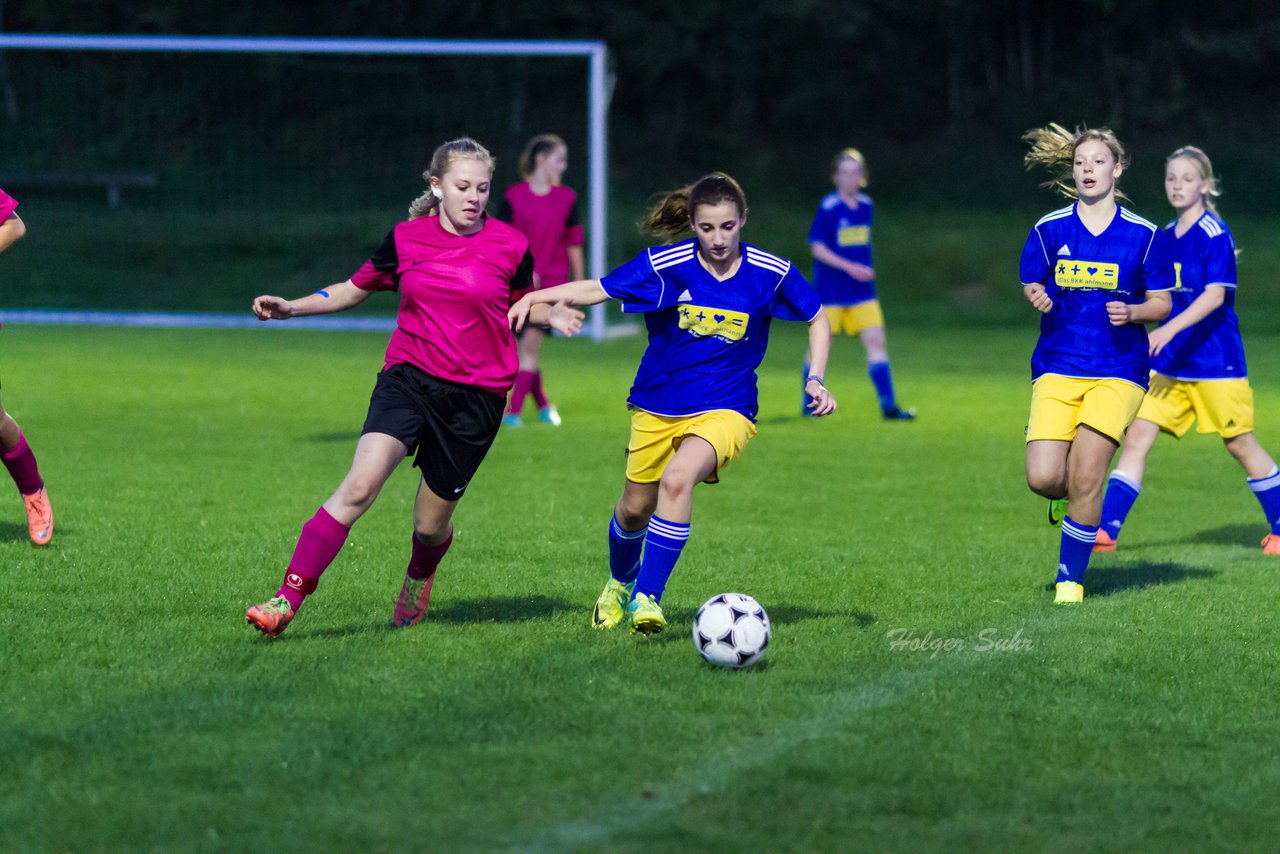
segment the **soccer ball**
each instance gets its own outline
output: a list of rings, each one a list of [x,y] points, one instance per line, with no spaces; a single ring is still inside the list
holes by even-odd
[[[692,629],[693,641],[701,655],[712,664],[733,668],[748,667],[761,659],[769,642],[771,634],[769,619],[763,608],[752,597],[738,593],[723,593],[709,599],[697,610]]]

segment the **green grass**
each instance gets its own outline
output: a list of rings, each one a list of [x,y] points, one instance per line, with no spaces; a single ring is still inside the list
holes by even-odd
[[[426,623],[406,631],[387,625],[407,554],[415,471],[399,470],[291,628],[274,643],[244,626],[243,610],[275,590],[299,528],[345,473],[386,338],[378,335],[289,331],[143,331],[6,326],[2,336],[4,399],[38,452],[59,521],[51,547],[29,546],[16,494],[0,504],[0,849],[725,851],[730,850],[1266,850],[1276,845],[1280,705],[1272,689],[1280,565],[1260,555],[1261,513],[1219,440],[1160,441],[1119,552],[1094,558],[1083,608],[1055,608],[1045,587],[1055,568],[1058,537],[1021,477],[1033,317],[1011,330],[891,326],[890,345],[903,402],[921,407],[917,424],[880,423],[855,344],[841,339],[828,377],[842,411],[820,422],[797,418],[801,328],[781,324],[761,374],[761,432],[718,485],[698,487],[692,538],[664,599],[671,630],[650,640],[589,629],[590,608],[605,578],[605,524],[621,485],[627,417],[622,404],[643,342],[549,342],[544,368],[566,425],[503,432],[458,510],[456,543],[442,568]],[[726,589],[752,593],[771,612],[775,635],[762,666],[733,673],[703,665],[687,636],[694,608]],[[1280,449],[1280,336],[1258,333],[1249,338],[1262,444]],[[963,647],[936,652],[893,647],[902,634]],[[979,650],[983,633],[1022,644],[1011,651]]]

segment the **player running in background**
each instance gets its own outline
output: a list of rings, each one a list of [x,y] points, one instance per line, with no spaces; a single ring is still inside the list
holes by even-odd
[[[633,633],[653,634],[663,630],[667,622],[658,603],[690,532],[693,487],[701,482],[713,483],[756,433],[757,397],[756,370],[764,355],[772,318],[807,322],[814,374],[805,383],[814,416],[830,415],[837,405],[821,379],[829,354],[830,330],[817,295],[791,263],[739,241],[748,210],[741,187],[727,175],[713,172],[687,187],[670,192],[645,216],[644,229],[672,239],[692,229],[694,238],[649,249],[599,280],[578,281],[527,294],[509,312],[518,329],[536,306],[563,300],[582,306],[618,298],[625,312],[644,312],[649,341],[627,400],[632,413],[624,489],[611,517],[608,538],[611,576],[594,609],[593,626],[609,630],[629,618]]]
[[[523,180],[506,190],[497,217],[513,225],[527,237],[534,262],[534,288],[544,288],[584,278],[583,255],[583,231],[579,219],[575,192],[560,182],[567,165],[567,145],[558,135],[542,134],[530,140],[519,160],[519,170]],[[539,359],[544,333],[540,327],[529,325],[522,330],[518,338],[519,368],[503,420],[508,427],[522,426],[521,413],[527,394],[532,394],[543,422],[559,427],[562,418],[543,390]]]
[[[414,625],[425,615],[436,569],[452,543],[452,514],[498,431],[507,392],[517,371],[516,345],[505,312],[532,281],[532,262],[526,238],[511,226],[485,216],[494,162],[486,148],[464,137],[439,146],[425,175],[429,187],[410,207],[410,219],[395,226],[374,255],[349,280],[293,301],[273,296],[257,296],[252,310],[263,320],[335,313],[359,305],[375,291],[399,290],[400,304],[383,371],[379,374],[351,468],[339,488],[304,526],[280,588],[272,599],[247,609],[246,621],[273,638],[284,630],[342,547],[353,524],[370,508],[389,476],[404,458],[416,451],[414,464],[422,473],[414,505],[411,556],[393,614],[394,626]],[[543,306],[533,322],[553,323],[568,334],[580,328],[581,312]]]
[[[873,201],[861,190],[867,186],[867,169],[864,157],[857,149],[847,148],[836,154],[832,164],[835,190],[822,199],[809,231],[808,239],[813,257],[814,282],[834,334],[859,335],[866,353],[868,373],[875,390],[883,418],[887,420],[912,420],[915,416],[915,409],[903,409],[898,406],[885,341],[884,317],[876,293],[871,248],[871,233],[873,222]],[[802,413],[811,414],[808,394],[802,396]],[[810,358],[807,353],[803,374],[808,382]]]
[[[1261,540],[1264,554],[1280,556],[1280,469],[1254,436],[1253,393],[1248,381],[1243,344],[1234,307],[1237,279],[1234,241],[1229,230],[1217,212],[1213,201],[1220,193],[1209,157],[1199,148],[1187,146],[1174,151],[1166,160],[1165,191],[1178,217],[1164,229],[1171,239],[1176,275],[1172,312],[1166,321],[1149,335],[1152,372],[1150,388],[1124,441],[1120,457],[1107,485],[1095,551],[1113,551],[1122,526],[1141,490],[1147,456],[1161,430],[1179,439],[1196,420],[1199,433],[1217,433],[1246,473],[1248,485],[1260,502],[1271,531]]]
[[[54,524],[54,516],[34,454],[18,424],[4,409],[0,401],[0,459],[15,483],[25,505],[30,539],[37,545],[44,545],[51,541]],[[19,203],[0,189],[0,254],[26,234],[25,224],[15,211]]]
[[[1118,204],[1117,182],[1128,163],[1124,148],[1110,129],[1068,130],[1054,123],[1028,132],[1023,138],[1032,146],[1025,158],[1027,166],[1043,165],[1053,174],[1046,184],[1077,201],[1045,216],[1032,229],[1021,254],[1020,273],[1025,298],[1042,314],[1039,338],[1031,359],[1033,391],[1026,437],[1026,472],[1029,488],[1050,499],[1050,521],[1062,525],[1055,602],[1074,603],[1083,601],[1083,580],[1100,520],[1103,485],[1111,460],[1139,408],[1149,380],[1148,338],[1143,323],[1162,320],[1169,312],[1173,270],[1166,237],[1158,227]]]

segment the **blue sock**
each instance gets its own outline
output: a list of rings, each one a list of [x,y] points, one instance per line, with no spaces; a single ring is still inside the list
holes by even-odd
[[[1130,511],[1141,491],[1141,485],[1117,469],[1110,474],[1103,502],[1101,527],[1114,539],[1118,539],[1122,527]]]
[[[810,362],[803,362],[802,375],[802,414],[807,415],[811,414],[809,406],[814,399],[803,390],[807,383],[807,379],[810,374]]]
[[[880,361],[868,363],[868,373],[875,389],[880,407],[884,411],[891,410],[897,407],[889,361]]]
[[[620,526],[615,516],[611,516],[609,531],[609,564],[611,575],[617,580],[625,584],[634,581],[638,570],[646,533],[646,527],[636,531],[627,531]]]
[[[642,559],[633,594],[644,593],[659,601],[671,573],[689,536],[690,524],[673,523],[654,515],[650,520]]]
[[[1273,467],[1273,471],[1268,475],[1262,478],[1248,480],[1249,486],[1262,506],[1273,534],[1280,534],[1280,468]]]
[[[1056,581],[1070,581],[1082,584],[1096,538],[1098,526],[1077,523],[1068,516],[1062,521],[1060,552],[1060,561]]]

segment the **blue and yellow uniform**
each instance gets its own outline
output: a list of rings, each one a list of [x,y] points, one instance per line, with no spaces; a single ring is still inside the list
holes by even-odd
[[[755,432],[754,423],[758,410],[756,370],[764,357],[772,318],[808,322],[822,310],[818,295],[791,263],[743,242],[738,270],[726,280],[718,280],[699,262],[695,238],[677,244],[650,248],[600,280],[606,295],[621,301],[624,312],[645,314],[648,342],[627,401],[633,412],[631,441],[628,448],[627,479],[640,483],[655,483],[685,435],[697,435],[716,448],[718,468],[729,464]]]
[[[871,247],[871,237],[874,215],[873,201],[866,194],[858,193],[855,206],[851,207],[837,192],[831,192],[822,199],[809,230],[808,241],[811,246],[820,243],[842,258],[874,269]],[[814,284],[829,319],[833,332],[854,335],[866,328],[884,325],[883,313],[877,298],[874,279],[862,282],[843,271],[814,258]]]
[[[1044,216],[1031,231],[1022,253],[1019,272],[1023,284],[1043,284],[1054,305],[1041,319],[1040,336],[1032,356],[1033,399],[1026,441],[1047,439],[1071,441],[1079,424],[1086,424],[1119,442],[1137,412],[1149,382],[1148,338],[1143,324],[1111,325],[1105,303],[1119,301],[1134,305],[1142,303],[1149,292],[1173,289],[1174,276],[1167,236],[1156,225],[1119,206],[1109,226],[1096,236],[1082,224],[1074,204]]]
[[[1249,385],[1243,343],[1234,306],[1237,283],[1235,249],[1232,235],[1223,220],[1208,210],[1179,238],[1175,232],[1176,221],[1165,227],[1173,251],[1176,286],[1172,293],[1173,308],[1165,323],[1190,306],[1210,285],[1224,288],[1223,304],[1201,320],[1176,335],[1151,361],[1152,373],[1151,387],[1137,416],[1180,438],[1198,417],[1197,432],[1217,433],[1228,439],[1254,430],[1252,390]]]

